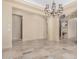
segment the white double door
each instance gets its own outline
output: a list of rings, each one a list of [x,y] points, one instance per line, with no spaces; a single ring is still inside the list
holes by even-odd
[[[22,16],[17,15],[13,14],[12,17],[12,38],[13,42],[15,40],[22,40]]]

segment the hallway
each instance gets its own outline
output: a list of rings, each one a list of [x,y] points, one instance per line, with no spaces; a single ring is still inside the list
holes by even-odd
[[[2,42],[2,46],[3,56],[2,54],[3,59],[77,59],[77,15],[76,0],[67,1],[65,0],[60,4],[61,1],[56,0],[56,2],[52,1],[54,0],[47,1],[49,0],[38,0],[40,1],[32,0],[15,0],[9,1],[11,0],[4,0],[3,3],[3,24]],[[44,2],[46,4],[41,4]]]

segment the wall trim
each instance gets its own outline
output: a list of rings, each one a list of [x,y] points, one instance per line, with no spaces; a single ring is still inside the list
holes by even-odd
[[[26,3],[26,5],[23,1],[23,3],[17,1],[11,0],[3,0],[5,1],[12,5],[12,8],[14,8],[26,11],[30,12],[41,15],[45,16],[43,9],[44,8],[42,8],[38,6],[36,6],[32,4]]]

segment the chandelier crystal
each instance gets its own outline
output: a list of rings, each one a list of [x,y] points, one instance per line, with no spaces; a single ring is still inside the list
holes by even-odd
[[[62,14],[63,12],[63,8],[62,4],[59,4],[58,7],[58,9],[56,4],[53,0],[52,6],[53,7],[49,8],[49,4],[46,4],[44,11],[46,15],[50,15],[54,16],[58,15],[58,16]]]

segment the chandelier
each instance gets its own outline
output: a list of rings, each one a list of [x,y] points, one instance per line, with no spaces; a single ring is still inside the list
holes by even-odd
[[[60,16],[63,13],[63,7],[62,4],[58,4],[58,6],[56,4],[53,0],[52,7],[51,8],[49,8],[49,4],[46,4],[45,9],[44,9],[45,15],[49,16],[49,15],[52,15],[54,17],[54,16],[57,16],[57,15]],[[58,8],[57,8],[58,7]]]

